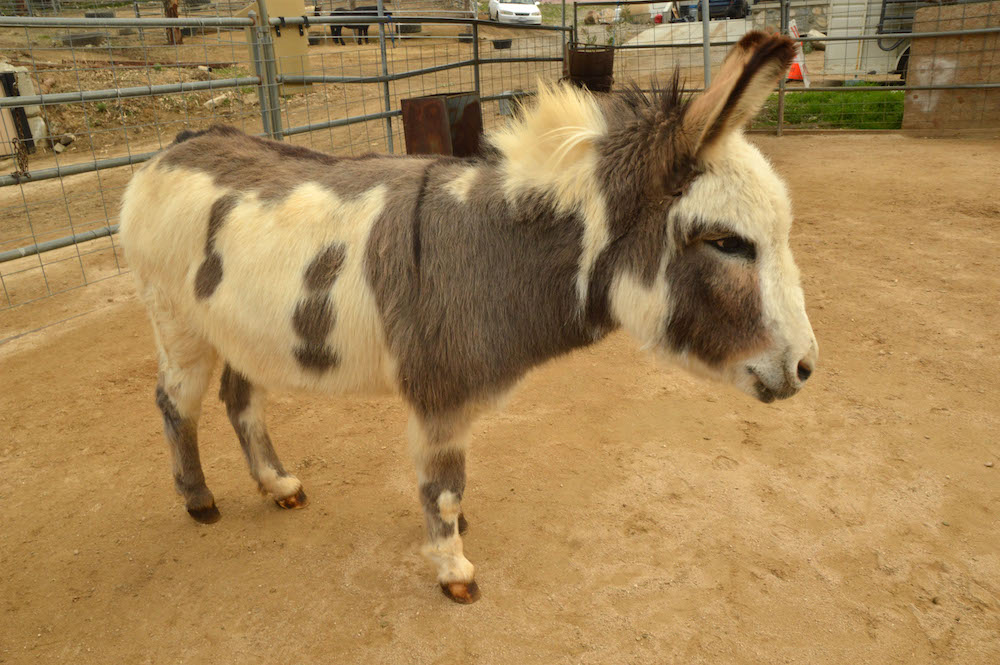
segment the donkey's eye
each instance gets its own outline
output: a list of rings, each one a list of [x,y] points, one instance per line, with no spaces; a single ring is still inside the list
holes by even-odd
[[[737,255],[752,260],[756,258],[756,253],[754,245],[750,242],[738,236],[727,236],[706,241],[716,249],[726,254]]]

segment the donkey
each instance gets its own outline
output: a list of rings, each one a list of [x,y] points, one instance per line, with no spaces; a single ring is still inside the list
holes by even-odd
[[[350,26],[336,25],[330,25],[331,34],[334,38],[334,43],[346,45],[342,33],[344,27],[348,27],[355,33],[355,42],[360,44],[363,36],[365,45],[370,43],[368,32],[369,32],[370,24],[351,24]],[[378,17],[378,6],[372,6],[362,6],[354,9],[346,8],[335,8],[329,16],[357,16]],[[391,23],[386,25],[386,32],[395,47],[395,34]],[[392,13],[383,10],[383,15],[391,21]]]
[[[346,45],[346,42],[343,37],[343,30],[345,26],[335,24],[331,24],[330,27],[331,36],[333,36],[333,44]],[[347,8],[335,8],[331,11],[330,16],[335,17],[339,15],[343,15],[352,11]],[[354,27],[355,37],[356,41],[358,37],[358,28]]]
[[[153,326],[160,365],[156,396],[172,458],[175,484],[194,520],[210,524],[220,516],[199,461],[197,429],[202,399],[220,355],[224,361],[219,393],[259,488],[286,509],[306,505],[302,483],[281,465],[264,423],[266,389],[327,391],[396,390],[410,408],[409,435],[428,536],[423,552],[435,566],[443,593],[457,602],[474,602],[479,595],[472,565],[463,554],[466,441],[474,418],[499,402],[531,367],[625,329],[644,346],[699,373],[727,381],[765,403],[797,393],[819,357],[789,243],[790,203],[783,183],[742,132],[794,58],[793,41],[751,32],[731,51],[711,87],[685,102],[675,72],[671,86],[650,96],[637,89],[601,98],[569,86],[542,87],[533,108],[489,137],[484,155],[470,160],[431,156],[339,158],[221,127],[179,135],[176,142],[137,171],[124,194],[120,237]]]

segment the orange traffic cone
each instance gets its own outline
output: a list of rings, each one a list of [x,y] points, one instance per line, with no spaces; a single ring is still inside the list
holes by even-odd
[[[793,62],[790,67],[787,76],[786,81],[797,81],[804,82],[804,80],[801,68],[798,62]]]
[[[806,68],[804,55],[800,42],[796,46],[796,53],[793,62],[790,66],[786,81],[798,81],[803,83],[806,88],[810,87],[810,82]],[[798,30],[795,24],[789,26],[789,33],[796,39],[800,38]]]

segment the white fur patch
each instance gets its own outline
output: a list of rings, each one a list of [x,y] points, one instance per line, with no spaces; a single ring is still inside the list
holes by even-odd
[[[651,286],[647,287],[635,276],[628,272],[622,272],[615,276],[610,289],[610,301],[612,312],[618,322],[632,335],[636,338],[645,350],[663,343],[667,320],[670,309],[668,288],[665,277],[666,261],[666,247],[663,254],[656,277]]]
[[[607,125],[601,110],[589,94],[568,86],[550,86],[540,83],[535,105],[518,120],[491,135],[490,141],[502,154],[503,190],[507,199],[514,204],[523,193],[549,194],[559,213],[576,213],[581,217],[584,227],[580,261],[576,282],[577,293],[582,308],[586,301],[590,274],[597,258],[609,242],[607,208],[597,176],[599,156],[595,142],[607,134]]]
[[[463,168],[462,172],[454,179],[445,185],[445,189],[461,203],[466,203],[478,173],[478,168],[471,166]]]
[[[265,490],[278,499],[283,499],[294,495],[302,488],[302,484],[295,476],[279,476],[275,470],[269,467],[259,467],[256,470],[258,480]]]
[[[437,580],[442,583],[459,582],[471,582],[474,578],[474,565],[464,556],[462,541],[458,534],[448,538],[428,543],[422,547],[422,554],[430,560],[437,568]]]
[[[450,524],[456,523],[460,510],[460,502],[457,496],[452,492],[448,490],[444,490],[439,495],[437,502],[440,516],[443,522]]]

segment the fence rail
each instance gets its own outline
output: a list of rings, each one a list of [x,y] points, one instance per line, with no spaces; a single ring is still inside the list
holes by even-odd
[[[165,18],[157,1],[114,10],[135,16],[91,17],[57,15],[59,3],[29,3],[45,16],[0,16],[0,63],[6,54],[18,85],[29,89],[0,98],[0,114],[25,110],[27,123],[46,128],[32,153],[11,142],[20,152],[0,174],[0,310],[120,273],[124,269],[115,240],[118,199],[133,168],[155,156],[180,129],[196,129],[218,122],[238,125],[245,131],[336,153],[395,152],[402,143],[399,99],[425,94],[474,90],[480,95],[487,127],[503,121],[508,101],[532,94],[537,81],[561,78],[567,44],[609,41],[616,48],[615,77],[650,91],[658,75],[678,67],[687,80],[708,83],[711,70],[746,30],[764,27],[791,34],[798,23],[804,58],[815,78],[812,85],[784,82],[755,123],[757,129],[781,134],[786,127],[820,126],[837,113],[849,127],[855,119],[870,116],[870,127],[898,126],[905,106],[931,109],[951,94],[964,94],[985,119],[1000,79],[972,82],[963,77],[973,50],[994,47],[1000,31],[1000,2],[958,3],[931,21],[914,12],[907,32],[888,34],[885,7],[878,16],[876,0],[832,0],[823,5],[830,27],[820,37],[806,34],[816,18],[813,0],[760,0],[746,18],[661,24],[616,15],[589,23],[579,13],[603,6],[622,10],[650,4],[636,0],[569,3],[558,9],[558,25],[501,25],[466,12],[441,11],[433,17],[399,5],[371,16],[270,16],[265,0],[259,0],[255,11],[239,16],[240,3],[184,8],[182,17]],[[278,31],[308,34],[318,44],[294,68],[274,50]],[[930,45],[931,57],[901,73],[891,69],[917,44]],[[99,36],[93,46],[81,47],[73,39],[79,29]],[[362,45],[367,25],[378,29],[372,45]],[[711,11],[708,2],[691,0],[687,8]],[[956,76],[943,75],[943,63],[955,61]],[[825,69],[813,50],[826,46]]]

